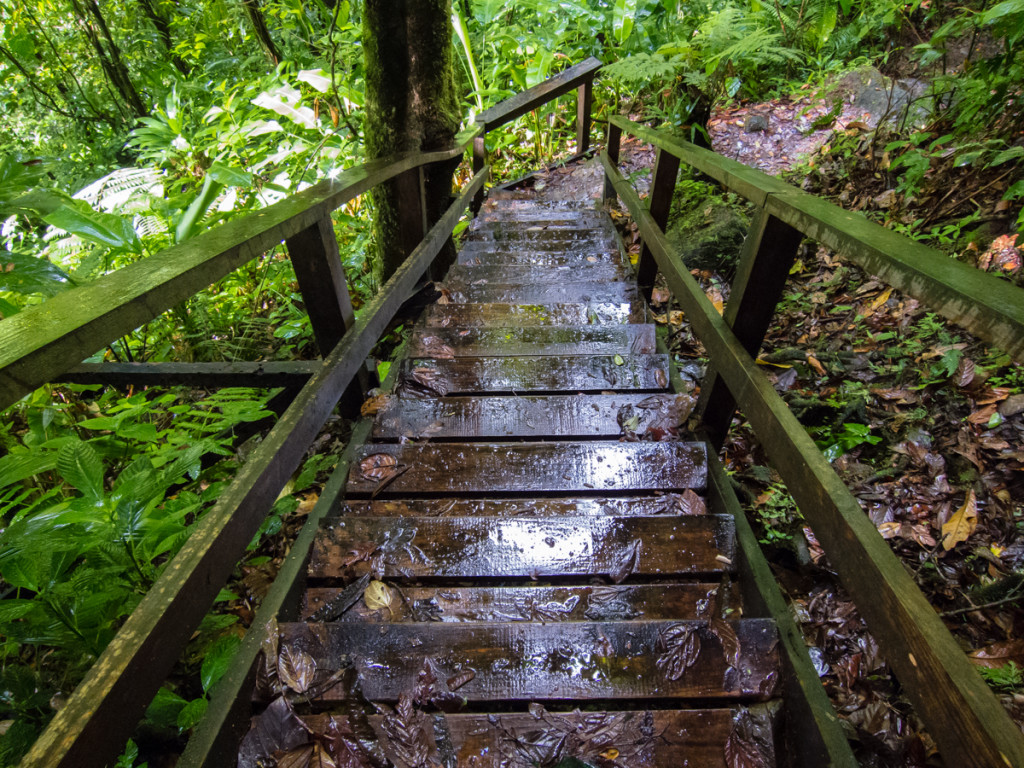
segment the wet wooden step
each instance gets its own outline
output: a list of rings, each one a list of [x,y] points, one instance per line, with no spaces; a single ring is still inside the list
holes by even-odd
[[[669,384],[667,355],[596,355],[589,357],[526,357],[522,358],[488,357],[428,360],[408,358],[401,363],[400,380],[402,390],[434,395],[494,392],[528,393],[532,392],[565,391],[571,392],[596,391],[665,390]]]
[[[307,572],[310,579],[332,579],[363,574],[382,567],[385,578],[434,579],[494,578],[535,579],[605,576],[617,582],[633,577],[667,577],[719,573],[729,570],[734,557],[735,538],[732,518],[724,514],[677,517],[510,518],[353,518],[334,518],[318,532]]]
[[[421,319],[427,327],[477,327],[591,325],[610,325],[636,323],[643,323],[647,321],[646,309],[641,302],[595,302],[568,304],[514,304],[506,303],[429,305]]]
[[[636,491],[702,489],[706,480],[706,454],[704,443],[589,442],[585,443],[526,442],[522,443],[445,443],[405,444],[371,443],[358,448],[348,479],[347,493],[381,496],[455,494],[526,493],[627,493]]]
[[[495,624],[410,623],[282,623],[280,645],[309,654],[323,673],[338,669],[344,659],[350,659],[357,672],[363,696],[372,701],[395,701],[400,694],[413,690],[428,658],[438,679],[452,680],[459,696],[471,702],[519,701],[524,702],[637,700],[645,697],[661,699],[718,699],[767,700],[774,693],[778,678],[777,631],[770,620],[745,619],[730,622],[678,621],[566,622],[545,625],[522,622]],[[321,702],[340,701],[347,695],[343,686],[335,686],[324,693]]]
[[[622,270],[625,276],[632,276],[631,268],[626,267],[617,251],[568,253],[564,252],[545,253],[528,251],[471,249],[460,251],[458,258],[458,264],[470,266],[490,265],[499,266],[533,266],[547,268],[586,266],[596,264],[611,264]]]
[[[527,283],[548,280],[563,282],[596,282],[614,280],[628,280],[632,278],[632,271],[620,263],[598,260],[587,261],[569,266],[550,266],[534,264],[516,265],[488,263],[452,265],[444,281],[458,281],[474,285],[510,283]]]
[[[377,414],[372,435],[375,440],[409,437],[416,439],[553,437],[615,438],[625,435],[634,435],[658,440],[674,438],[694,407],[695,397],[691,395],[654,395],[620,394],[616,395],[576,395],[421,398],[390,396]]]
[[[652,496],[639,496],[623,498],[597,497],[567,498],[507,499],[485,498],[464,499],[348,500],[339,504],[337,516],[434,517],[513,517],[658,516],[699,515],[707,513],[703,500],[691,490],[681,494],[669,493]]]
[[[616,326],[546,326],[497,328],[421,327],[414,328],[407,342],[407,354],[414,357],[447,359],[461,357],[510,357],[544,355],[574,356],[651,354],[657,349],[654,324],[632,324]]]
[[[350,605],[344,588],[338,587],[319,587],[306,590],[302,612],[303,620],[320,611],[322,620],[393,622],[436,621],[457,623],[477,622],[536,621],[542,623],[565,621],[618,621],[638,619],[687,619],[710,618],[713,614],[720,584],[715,582],[680,582],[651,585],[469,587],[404,587],[387,608],[372,602],[373,610],[358,596]],[[734,612],[739,610],[738,590],[727,588],[721,606]]]
[[[614,233],[614,224],[606,213],[595,211],[557,211],[531,212],[518,212],[503,216],[497,212],[482,212],[473,222],[470,228],[470,232],[502,232],[508,228],[527,227],[536,227],[551,230],[593,230]]]
[[[602,302],[636,302],[641,299],[636,285],[620,282],[573,282],[561,284],[546,282],[538,275],[538,282],[520,283],[490,283],[478,285],[457,280],[445,281],[440,287],[448,293],[449,300],[453,303],[515,303],[524,304]]]
[[[622,263],[622,257],[617,244],[590,244],[585,242],[557,247],[546,247],[542,244],[532,244],[519,247],[509,243],[492,244],[481,242],[473,242],[466,245],[460,252],[465,258],[459,263],[472,263],[475,259],[481,264],[498,264],[507,263],[513,257],[531,257],[527,263],[549,264],[557,267],[555,260],[560,259],[571,265],[586,263]]]
[[[384,715],[372,715],[368,720],[390,761],[401,765],[401,755],[409,753],[406,745],[392,742],[407,733],[423,731],[428,742],[435,745],[435,727],[447,732],[458,768],[526,768],[533,765],[553,766],[570,758],[604,768],[734,768],[738,765],[755,766],[775,765],[773,745],[768,741],[762,746],[752,743],[744,720],[767,704],[750,707],[696,709],[558,712],[536,708],[530,713],[417,715],[412,723]],[[320,713],[301,718],[314,734],[327,734],[356,726],[348,723],[346,715]],[[735,763],[726,758],[726,743],[734,755],[738,744],[744,744],[746,754],[766,753],[755,762]],[[759,730],[770,735],[773,727],[769,718]],[[438,757],[438,764],[443,764],[439,749],[427,750]],[[434,725],[437,717],[444,726]]]

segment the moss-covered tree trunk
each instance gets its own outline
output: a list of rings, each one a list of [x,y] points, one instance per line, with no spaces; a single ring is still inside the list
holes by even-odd
[[[431,151],[450,147],[459,126],[460,115],[454,77],[451,14],[451,0],[364,0],[363,43],[366,68],[366,107],[365,138],[367,157],[373,159],[403,152]],[[378,186],[374,193],[376,230],[383,275],[389,277],[405,258],[400,229],[402,225],[397,207],[397,190],[394,183]],[[434,224],[450,203],[452,174],[459,163],[455,161],[429,170],[424,181],[428,224]]]

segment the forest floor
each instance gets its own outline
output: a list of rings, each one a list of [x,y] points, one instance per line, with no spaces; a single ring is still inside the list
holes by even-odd
[[[759,358],[768,377],[798,415],[971,658],[977,664],[1016,722],[1024,725],[1024,575],[1024,371],[1001,354],[823,248],[804,243]],[[749,427],[738,419],[722,454],[801,627],[819,674],[865,766],[941,766],[935,746],[904,698],[871,636]],[[709,126],[717,152],[774,174],[817,167],[820,172],[789,180],[838,198],[844,208],[878,210],[885,205],[889,219],[914,221],[937,200],[926,197],[904,204],[864,162],[852,179],[835,160],[833,147],[848,138],[870,145],[879,119],[852,95],[839,104],[805,92],[793,98],[717,110]],[[663,286],[655,288],[653,308],[684,374],[698,381],[707,363],[702,348]],[[537,175],[534,188],[551,197],[600,197],[601,169],[593,160]],[[963,255],[980,267],[1020,278],[1020,254],[1011,235],[972,241]],[[655,154],[650,147],[624,137],[619,166],[645,196]],[[694,270],[713,302],[720,307],[728,298],[728,274]],[[976,197],[992,179],[955,171],[962,197]],[[638,253],[639,235],[627,216],[612,210],[629,250]],[[749,115],[768,115],[768,131],[745,132]],[[998,196],[982,202],[995,210]],[[935,191],[952,181],[936,179]]]

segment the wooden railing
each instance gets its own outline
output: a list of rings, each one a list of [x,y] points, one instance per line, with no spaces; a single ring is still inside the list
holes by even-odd
[[[701,414],[713,444],[721,447],[738,404],[818,539],[948,765],[985,767],[1024,765],[1024,738],[854,497],[754,362],[803,236],[816,240],[1021,361],[1024,356],[1024,291],[737,162],[620,117],[610,119],[607,147],[600,157],[606,173],[605,197],[619,196],[637,223],[644,242],[637,267],[639,284],[649,290],[659,270],[708,353],[709,373],[702,385]],[[719,314],[668,244],[663,232],[681,159],[752,202],[757,208],[724,315]],[[658,152],[648,207],[616,167],[622,131],[654,145]]]
[[[186,383],[203,386],[284,386],[297,393],[290,405],[172,560],[21,763],[22,767],[103,768],[115,759],[285,485],[390,322],[443,249],[464,211],[482,196],[488,174],[483,139],[486,132],[576,87],[580,88],[579,143],[585,146],[589,138],[591,83],[599,62],[590,59],[482,114],[476,127],[459,134],[452,149],[369,161],[261,211],[246,216],[0,321],[0,411],[46,382],[57,380],[141,385]],[[168,363],[78,365],[82,360],[282,242],[286,243],[323,360],[311,362],[208,365]],[[330,213],[378,184],[394,179],[400,185],[404,219],[422,241],[408,244],[406,260],[356,318],[352,311]],[[248,715],[240,711],[264,634],[298,582],[319,519],[326,511],[318,507],[304,526],[230,668],[212,694],[212,703],[184,758],[188,765],[223,766],[238,743],[231,736]],[[472,144],[475,174],[443,216],[426,233],[422,181],[425,167],[459,157]]]

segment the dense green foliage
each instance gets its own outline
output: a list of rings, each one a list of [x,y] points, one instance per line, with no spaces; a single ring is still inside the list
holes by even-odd
[[[31,4],[0,0],[0,95],[7,129],[0,135],[0,318],[284,197],[361,160],[363,152],[364,71],[359,3],[286,0],[47,0]],[[598,86],[596,116],[627,110],[701,134],[714,102],[761,97],[822,80],[858,61],[914,60],[937,67],[955,42],[981,37],[992,41],[999,53],[955,76],[940,73],[933,82],[931,126],[895,134],[887,147],[903,193],[914,194],[938,162],[978,163],[1001,168],[1023,156],[1020,82],[1024,82],[1024,0],[948,4],[878,0],[455,0],[454,50],[459,103],[467,122],[474,114],[592,54],[609,63]],[[264,417],[268,393],[153,391],[131,395],[47,387],[7,411],[0,427],[0,591],[0,707],[7,725],[0,739],[0,765],[22,753],[177,548],[233,469],[236,427]],[[275,249],[97,355],[95,359],[212,361],[302,356],[312,351],[312,337],[288,258]],[[500,175],[570,150],[574,135],[571,98],[536,111],[488,139]],[[153,724],[188,731],[205,706],[205,694],[236,640],[228,617],[210,617],[199,640],[211,660],[191,670],[202,683],[188,695],[165,690],[150,712]],[[334,216],[344,263],[357,308],[376,288],[380,271],[371,258],[367,207],[357,200]],[[851,428],[819,439],[842,448],[872,440]],[[296,502],[286,495],[263,533],[272,533]],[[313,463],[293,483],[295,492],[309,486],[321,465]],[[1005,192],[1008,202],[1024,198],[1024,181]]]

